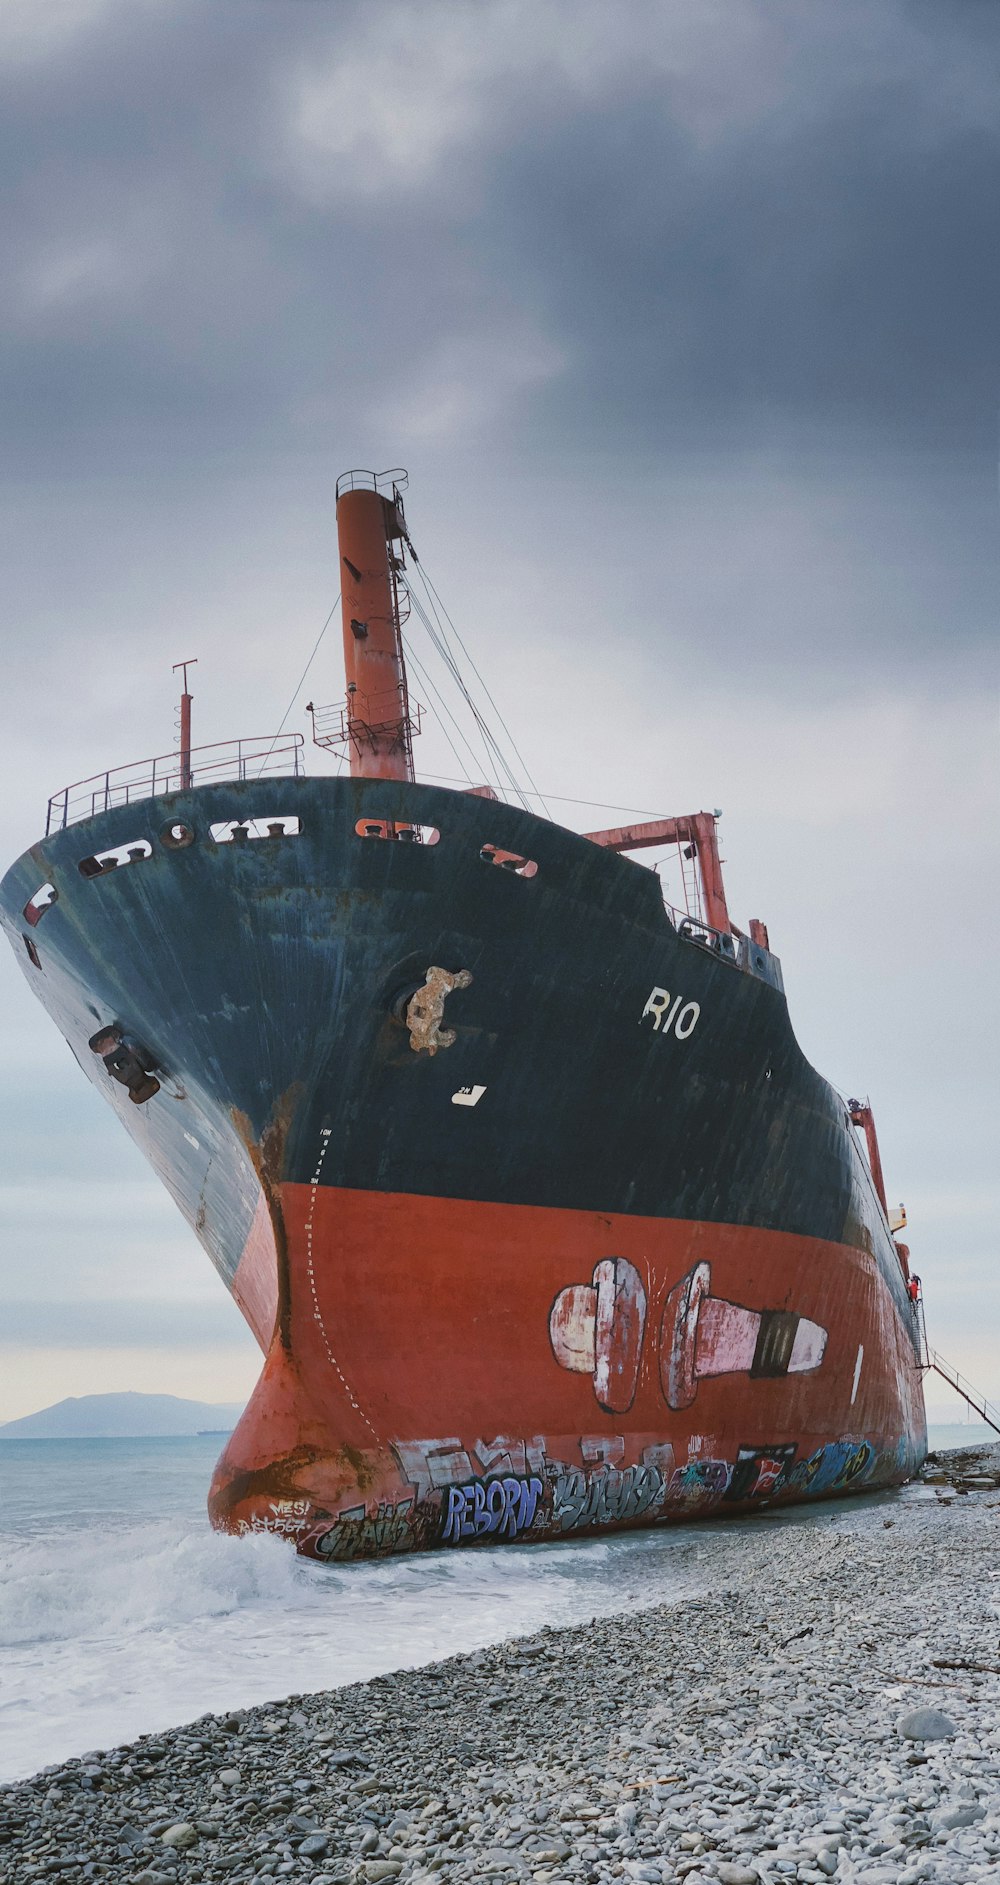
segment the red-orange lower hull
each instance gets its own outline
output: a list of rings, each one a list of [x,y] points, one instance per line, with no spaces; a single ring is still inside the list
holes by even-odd
[[[550,1539],[897,1483],[908,1477],[924,1450],[923,1405],[912,1337],[873,1257],[851,1246],[763,1229],[326,1187],[316,1184],[282,1186],[279,1214],[288,1248],[280,1264],[263,1226],[255,1225],[238,1274],[238,1294],[277,1319],[260,1383],[217,1468],[209,1500],[218,1527],[287,1535],[305,1554],[331,1561],[429,1546]]]

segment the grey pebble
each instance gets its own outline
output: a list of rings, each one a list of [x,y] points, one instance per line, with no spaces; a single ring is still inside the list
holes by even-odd
[[[986,1816],[986,1808],[979,1804],[969,1802],[948,1807],[934,1814],[932,1824],[935,1831],[946,1831],[959,1829],[972,1825]]]
[[[160,1835],[164,1845],[180,1850],[186,1849],[196,1843],[199,1836],[195,1825],[189,1822],[179,1822],[171,1825]]]
[[[931,1707],[921,1707],[903,1716],[898,1723],[898,1732],[905,1737],[916,1740],[937,1740],[953,1737],[957,1731],[955,1725],[949,1717],[941,1711]]]

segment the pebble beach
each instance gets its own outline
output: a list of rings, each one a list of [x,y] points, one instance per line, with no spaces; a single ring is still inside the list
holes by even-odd
[[[0,1791],[0,1881],[100,1878],[129,1885],[185,1885],[276,1876],[333,1885],[490,1878],[553,1885],[610,1880],[765,1885],[781,1880],[864,1879],[875,1885],[994,1880],[1000,1875],[1000,1447],[931,1458],[924,1482],[896,1496],[843,1503],[808,1529],[766,1519],[717,1539],[710,1590],[694,1598],[540,1633],[422,1668],[220,1716],[66,1762]]]

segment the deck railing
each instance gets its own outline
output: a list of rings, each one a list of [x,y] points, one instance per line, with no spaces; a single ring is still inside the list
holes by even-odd
[[[199,785],[267,776],[300,776],[304,771],[302,734],[285,733],[275,736],[256,736],[195,748],[187,755],[176,752],[112,769],[64,788],[49,799],[46,835],[115,807]]]
[[[734,936],[711,926],[703,920],[673,906],[664,897],[664,907],[675,929],[680,937],[712,950],[731,960],[735,960],[737,956],[737,941]]]

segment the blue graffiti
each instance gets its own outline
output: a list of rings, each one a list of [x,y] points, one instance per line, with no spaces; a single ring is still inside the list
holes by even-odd
[[[721,1498],[725,1493],[732,1477],[732,1469],[727,1462],[715,1459],[693,1459],[675,1469],[668,1486],[667,1497],[668,1505],[680,1501],[688,1505]]]
[[[790,1474],[788,1484],[808,1496],[865,1482],[870,1475],[875,1461],[874,1449],[867,1441],[841,1440],[821,1446],[808,1460],[800,1462]]]
[[[501,1478],[485,1479],[478,1478],[466,1484],[449,1486],[442,1542],[456,1542],[461,1539],[491,1535],[513,1537],[526,1530],[532,1524],[543,1487],[541,1478],[506,1476]]]

